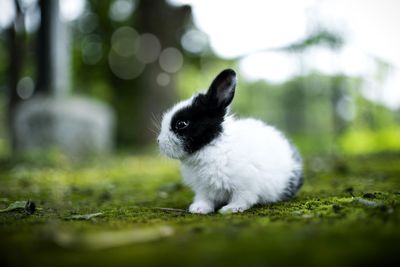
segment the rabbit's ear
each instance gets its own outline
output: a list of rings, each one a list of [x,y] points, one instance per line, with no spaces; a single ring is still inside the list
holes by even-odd
[[[236,72],[231,69],[226,69],[216,76],[216,77],[211,84],[206,94],[209,104],[215,107],[220,108],[226,108],[232,101],[234,96],[237,78],[236,77]]]

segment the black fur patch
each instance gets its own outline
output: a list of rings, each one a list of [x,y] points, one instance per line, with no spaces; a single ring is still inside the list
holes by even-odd
[[[293,198],[295,195],[299,190],[303,184],[304,182],[304,177],[303,172],[300,168],[300,170],[294,172],[292,177],[290,178],[286,188],[283,193],[281,198],[283,199],[281,200],[287,200]],[[293,157],[297,162],[302,163],[302,159],[297,149],[294,145],[291,145],[292,151],[292,155]]]
[[[222,133],[222,125],[227,109],[226,107],[218,107],[212,108],[209,102],[212,100],[206,95],[200,94],[195,97],[191,105],[180,110],[172,116],[170,128],[184,143],[184,148],[187,153],[191,154],[199,150],[216,138]],[[189,123],[187,127],[180,129],[176,126],[179,121],[185,121]]]

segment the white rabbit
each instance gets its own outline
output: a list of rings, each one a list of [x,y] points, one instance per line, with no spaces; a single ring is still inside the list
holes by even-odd
[[[198,94],[177,104],[164,114],[158,139],[161,152],[169,157],[181,160],[181,170],[184,181],[195,193],[195,198],[189,208],[189,212],[205,214],[213,212],[218,208],[220,213],[231,213],[242,212],[257,204],[270,203],[288,199],[294,196],[303,183],[302,161],[295,147],[275,128],[255,119],[237,119],[228,114],[228,107],[233,100],[236,83],[236,73],[230,69],[226,69],[215,78],[207,92]]]

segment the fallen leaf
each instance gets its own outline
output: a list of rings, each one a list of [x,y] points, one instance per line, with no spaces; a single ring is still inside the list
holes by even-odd
[[[7,208],[0,210],[0,212],[8,212],[12,211],[21,210],[25,211],[29,214],[33,214],[35,212],[36,208],[36,207],[35,203],[29,200],[27,201],[16,201],[9,205]]]
[[[89,220],[95,217],[97,217],[103,215],[102,211],[97,213],[86,214],[80,215],[74,215],[66,217],[65,218],[65,219],[70,220]]]

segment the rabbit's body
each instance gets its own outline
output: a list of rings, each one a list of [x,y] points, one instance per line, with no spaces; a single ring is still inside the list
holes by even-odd
[[[229,203],[236,193],[238,199],[232,208],[238,211],[244,210],[258,203],[270,203],[286,199],[292,196],[302,184],[301,170],[302,166],[301,161],[296,156],[296,152],[289,142],[274,128],[254,119],[243,119],[237,120],[228,116],[223,124],[223,133],[208,145],[196,153],[182,159],[181,169],[184,181],[194,192],[206,195],[206,199],[213,201],[205,205],[213,209]],[[192,211],[207,212],[208,207],[192,207]]]
[[[178,104],[164,115],[161,132],[159,138],[161,151],[171,157],[181,159],[181,169],[184,181],[195,193],[195,199],[189,210],[194,213],[209,213],[222,206],[219,212],[241,212],[256,204],[269,203],[287,199],[293,197],[303,183],[301,158],[296,150],[284,136],[275,128],[255,119],[236,119],[228,114],[228,107],[233,97],[233,91],[222,91],[234,88],[236,81],[229,69],[228,74],[223,72],[215,79],[207,94],[200,94]],[[215,86],[221,91],[216,100],[210,94]],[[222,102],[226,98],[230,98],[230,101]]]

